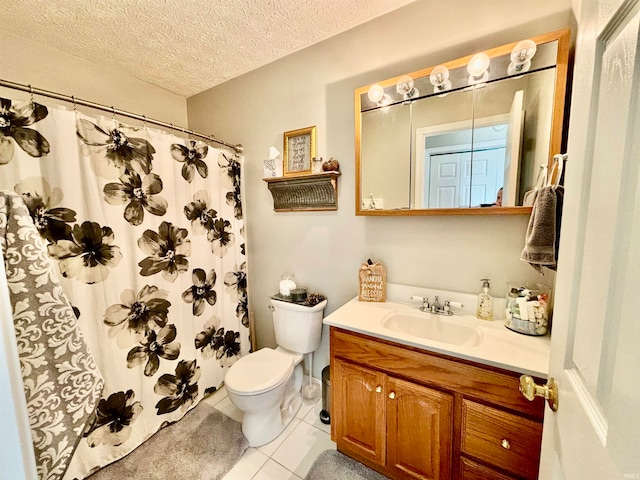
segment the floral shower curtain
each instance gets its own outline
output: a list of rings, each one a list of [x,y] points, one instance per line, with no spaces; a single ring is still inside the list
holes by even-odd
[[[64,479],[82,478],[101,467],[124,456],[166,424],[178,420],[206,394],[221,386],[226,368],[249,349],[246,268],[240,184],[241,158],[228,151],[156,130],[124,125],[111,118],[91,117],[58,107],[47,107],[37,103],[0,99],[0,189],[14,191],[23,198],[41,236],[46,240],[48,253],[61,273],[61,283],[70,300],[84,336],[106,383],[95,413],[89,420]]]

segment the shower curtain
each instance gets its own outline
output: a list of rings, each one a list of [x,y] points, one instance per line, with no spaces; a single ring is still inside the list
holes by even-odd
[[[1,98],[0,103],[0,190],[11,190],[22,197],[60,277],[61,284],[70,301],[87,344],[104,379],[104,390],[93,415],[89,418],[64,479],[80,479],[129,453],[162,427],[179,419],[207,394],[221,387],[226,369],[249,348],[246,266],[240,180],[242,159],[230,151],[149,128],[124,125],[114,118],[92,117],[64,108]]]

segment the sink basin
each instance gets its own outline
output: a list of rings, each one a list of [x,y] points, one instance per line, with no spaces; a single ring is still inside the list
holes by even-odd
[[[448,317],[420,312],[391,312],[384,317],[381,321],[382,326],[388,329],[404,334],[449,344],[463,346],[475,346],[481,343],[481,333],[474,327],[463,324],[463,319],[455,316]]]

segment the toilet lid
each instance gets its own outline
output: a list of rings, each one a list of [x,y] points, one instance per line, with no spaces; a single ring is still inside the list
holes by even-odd
[[[263,348],[244,357],[237,361],[228,371],[225,378],[225,384],[227,388],[238,394],[258,394],[269,390],[283,382],[289,376],[293,369],[293,359],[287,355],[269,348]]]

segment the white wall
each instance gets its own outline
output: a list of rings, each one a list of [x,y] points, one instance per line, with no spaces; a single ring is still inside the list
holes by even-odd
[[[535,2],[516,0],[458,0],[450,2],[420,1],[188,99],[189,128],[210,133],[231,142],[245,144],[245,211],[247,222],[250,293],[259,346],[271,346],[275,344],[267,297],[277,292],[280,273],[291,272],[312,291],[324,293],[329,299],[326,315],[356,295],[358,266],[368,258],[382,261],[388,269],[388,281],[469,292],[480,291],[480,278],[491,277],[495,295],[504,295],[507,280],[535,281],[541,279],[532,268],[519,260],[528,218],[524,216],[462,217],[355,217],[354,156],[354,88],[520,39],[574,25],[569,0],[539,0]],[[282,151],[283,132],[314,125],[318,127],[318,154],[326,159],[333,157],[340,160],[342,175],[339,180],[339,208],[338,212],[274,213],[271,196],[263,179],[263,160],[272,144]],[[327,336],[325,330],[322,349],[315,355],[315,376],[328,361]],[[551,283],[551,276],[542,279]]]
[[[186,99],[183,97],[130,76],[75,57],[52,48],[5,32],[0,37],[0,79],[31,86],[38,88],[106,105],[180,126],[186,127],[187,123]],[[29,94],[0,87],[0,94],[15,99],[27,99]],[[36,101],[44,104],[65,103],[37,96]],[[121,118],[123,123],[136,121]],[[83,112],[90,112],[88,108],[80,107]]]

